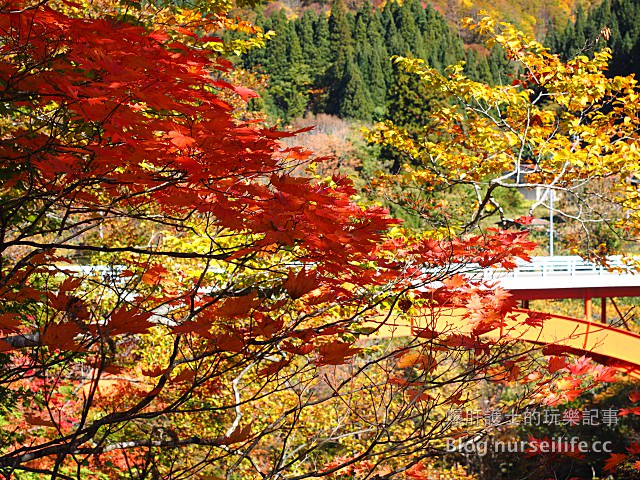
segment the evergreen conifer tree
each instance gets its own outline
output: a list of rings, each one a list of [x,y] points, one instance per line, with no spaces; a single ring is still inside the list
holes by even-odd
[[[367,87],[357,66],[351,58],[348,58],[346,65],[340,92],[339,104],[337,114],[343,118],[350,118],[367,121],[371,120],[374,107],[371,101],[371,97]]]
[[[328,68],[330,64],[332,55],[331,50],[330,35],[328,21],[327,17],[321,16],[315,24],[314,33],[314,40],[316,56],[316,62],[314,66],[314,69],[318,76],[317,78],[321,79]]]
[[[414,17],[414,12],[411,6],[412,0],[409,0],[402,3],[396,11],[395,21],[398,32],[403,42],[405,51],[400,54],[408,56],[420,57],[424,52],[424,48],[422,36],[416,25]]]
[[[310,67],[312,71],[315,70],[317,61],[318,54],[316,45],[315,32],[315,26],[318,20],[317,15],[313,9],[306,9],[300,18],[295,22],[297,35],[299,39],[299,43],[301,47],[304,61]]]
[[[352,33],[346,14],[346,8],[342,0],[333,0],[328,26],[329,30],[330,63],[325,75],[323,83],[326,93],[326,100],[325,109],[326,113],[339,115],[341,102],[341,97],[344,90],[345,80],[344,76],[347,69],[347,65],[349,61],[353,61],[354,53]]]

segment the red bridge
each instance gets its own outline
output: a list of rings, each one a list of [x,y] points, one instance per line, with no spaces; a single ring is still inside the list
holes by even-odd
[[[640,275],[635,274],[618,258],[610,258],[608,268],[587,262],[579,257],[561,256],[557,257],[534,257],[530,263],[521,263],[513,272],[494,269],[479,271],[472,277],[490,282],[507,290],[523,305],[506,324],[487,333],[490,338],[514,338],[538,344],[558,346],[562,350],[588,355],[601,362],[624,369],[633,376],[640,377],[640,335],[630,331],[607,324],[607,300],[616,297],[640,297]],[[453,331],[462,332],[471,330],[465,316],[466,309],[459,307],[443,307],[429,318],[414,318],[410,324],[386,324],[377,336],[409,336],[424,328],[432,329],[441,332]],[[528,309],[530,300],[578,298],[584,299],[584,318],[573,318],[551,314],[538,327],[524,324],[532,311]],[[593,320],[592,298],[601,298],[600,323]]]

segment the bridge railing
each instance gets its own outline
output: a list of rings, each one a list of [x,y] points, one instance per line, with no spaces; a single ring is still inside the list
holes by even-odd
[[[610,275],[629,274],[633,273],[629,266],[625,264],[620,256],[616,256],[608,257],[608,267],[585,260],[581,257],[577,256],[541,256],[537,257],[532,257],[530,262],[519,261],[517,266],[513,271],[509,271],[502,269],[492,269],[491,274],[494,277],[505,278],[511,278],[525,276],[535,276],[539,277],[552,276],[600,275]]]

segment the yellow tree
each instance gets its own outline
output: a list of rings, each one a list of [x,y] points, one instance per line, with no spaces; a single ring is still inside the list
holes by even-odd
[[[594,231],[594,226],[603,226],[623,236],[637,234],[639,215],[638,193],[633,181],[640,167],[638,144],[638,85],[633,77],[606,77],[606,70],[610,52],[606,49],[589,58],[582,55],[566,62],[510,25],[485,17],[478,21],[466,19],[464,23],[468,28],[485,36],[488,47],[499,43],[515,66],[516,73],[495,86],[473,81],[463,75],[463,64],[451,66],[442,74],[418,59],[396,58],[396,63],[421,78],[423,83],[449,97],[448,104],[434,110],[432,126],[418,139],[390,123],[379,124],[368,136],[374,142],[391,145],[407,154],[412,160],[399,175],[380,181],[381,186],[391,192],[389,181],[403,192],[401,200],[429,224],[439,223],[458,231],[466,232],[486,223],[485,219],[505,220],[503,199],[507,190],[527,188],[538,193],[530,208],[531,215],[537,207],[551,209],[554,216],[562,216],[576,223],[586,235]],[[584,244],[592,249],[601,242],[597,237]]]

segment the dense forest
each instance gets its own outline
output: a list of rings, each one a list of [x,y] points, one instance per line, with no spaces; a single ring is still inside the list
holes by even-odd
[[[566,59],[579,54],[588,54],[606,47],[611,48],[613,56],[609,66],[609,74],[614,75],[627,75],[635,72],[637,76],[640,72],[640,15],[640,0],[604,0],[600,5],[588,12],[580,6],[576,10],[575,21],[569,23],[565,26],[557,26],[549,31],[546,40],[547,46]]]
[[[394,67],[391,57],[398,55],[424,59],[437,70],[460,61],[465,61],[464,73],[471,79],[493,84],[508,83],[509,65],[502,51],[496,47],[487,51],[470,32],[461,32],[451,18],[447,18],[429,3],[425,6],[417,0],[387,2],[383,7],[375,7],[367,2],[356,9],[348,9],[342,0],[335,0],[327,16],[313,8],[301,9],[299,15],[288,16],[283,8],[265,16],[263,7],[258,7],[256,24],[276,34],[269,42],[269,48],[253,50],[243,57],[243,66],[267,80],[263,107],[271,118],[285,124],[308,113],[336,115],[341,118],[368,121],[390,120],[403,124],[420,122],[431,95],[415,79]],[[574,10],[573,19],[567,22],[550,18],[546,28],[545,45],[565,59],[608,47],[614,52],[609,71],[616,76],[639,72],[640,65],[632,60],[640,55],[640,1],[607,0],[589,10],[578,3]],[[521,22],[526,23],[526,16],[521,16]]]
[[[288,19],[283,9],[266,18],[260,14],[257,20],[258,25],[277,34],[267,49],[255,49],[244,58],[244,67],[267,76],[266,109],[270,115],[286,123],[308,112],[332,114],[340,117],[368,121],[390,118],[397,120],[395,113],[408,103],[420,87],[407,74],[394,69],[391,58],[396,55],[422,58],[435,67],[441,69],[462,60],[466,61],[465,71],[471,78],[492,83],[498,82],[506,67],[505,58],[497,48],[490,51],[467,48],[460,37],[443,16],[430,6],[423,7],[418,0],[411,0],[401,3],[389,2],[381,9],[375,9],[367,2],[355,12],[348,11],[341,0],[333,2],[329,16],[319,15],[312,9],[307,9],[297,18]]]
[[[424,3],[414,0],[356,4],[335,0],[329,6],[325,3],[302,3],[293,8],[282,3],[256,7],[256,24],[275,34],[267,43],[267,48],[250,50],[241,60],[242,66],[262,80],[261,100],[255,107],[266,113],[272,123],[302,127],[319,125],[315,133],[298,138],[306,146],[323,151],[338,158],[338,164],[330,168],[353,173],[354,167],[364,184],[369,184],[379,171],[394,174],[411,159],[392,147],[370,148],[358,132],[359,125],[386,120],[405,130],[416,139],[433,130],[433,112],[444,100],[442,94],[394,63],[395,56],[423,59],[430,66],[442,73],[447,66],[463,61],[463,74],[472,80],[493,85],[511,85],[517,73],[502,47],[496,44],[488,48],[478,33],[462,29],[454,15],[466,13],[452,5],[448,11],[436,2]],[[599,4],[578,2],[571,8],[572,18],[564,18],[559,7],[540,14],[537,28],[545,46],[566,61],[581,53],[590,56],[606,47],[613,50],[608,75],[623,75],[637,72],[640,68],[632,59],[640,57],[640,1],[607,0]],[[568,219],[558,218],[560,235],[559,252],[569,252],[574,244],[574,231],[581,228]],[[392,212],[415,227],[423,223],[402,199],[384,202]],[[606,227],[593,224],[595,243],[614,251],[621,246],[618,238]],[[505,208],[501,215],[509,217],[525,213],[530,205],[515,192],[503,204]],[[518,17],[519,28],[530,31],[526,15],[516,9],[510,13]],[[544,208],[536,212],[540,217],[549,218],[548,210]],[[545,246],[545,233],[541,231],[537,241]],[[560,198],[558,207],[572,209]],[[449,191],[438,193],[451,202]],[[325,134],[333,130],[342,132],[337,135]],[[374,191],[371,198],[379,198],[380,192]]]

